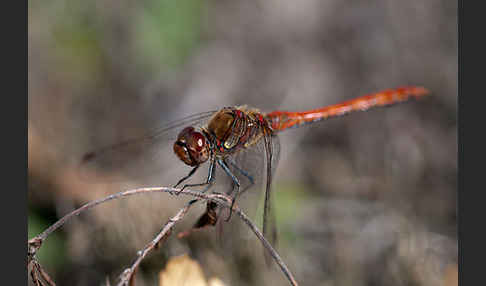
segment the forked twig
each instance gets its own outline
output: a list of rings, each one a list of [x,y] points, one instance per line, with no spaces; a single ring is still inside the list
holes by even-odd
[[[134,286],[134,279],[136,272],[138,266],[145,256],[158,245],[161,240],[167,237],[170,233],[170,231],[174,224],[183,217],[189,208],[196,200],[192,200],[173,217],[166,224],[158,235],[142,250],[138,252],[138,257],[129,269],[128,267],[120,276],[120,282],[116,285],[121,286],[127,285]],[[284,274],[292,285],[299,285],[284,262],[276,251],[256,226],[245,213],[240,210],[236,203],[233,206],[233,210],[249,227],[255,234],[279,266]],[[232,204],[232,199],[224,195],[218,194],[210,194],[204,199],[214,201],[219,205],[228,208],[230,208]]]
[[[137,252],[137,258],[134,262],[131,267],[126,269],[120,276],[120,282],[116,285],[135,285],[135,276],[139,265],[149,252],[155,248],[164,240],[169,236],[174,225],[185,216],[192,204],[198,200],[196,199],[189,202],[181,209],[178,212],[174,217],[170,218],[168,222],[164,226],[157,236],[149,243],[148,243],[144,249]]]
[[[172,194],[176,194],[180,192],[180,189],[171,188],[163,187],[147,187],[145,188],[133,189],[116,193],[100,199],[89,202],[85,204],[79,208],[67,214],[52,225],[43,232],[28,241],[28,253],[29,259],[35,256],[36,253],[43,243],[52,232],[56,230],[63,225],[70,219],[74,216],[76,216],[87,210],[92,208],[98,205],[112,200],[129,196],[147,193],[162,192]],[[185,189],[187,190],[182,191],[181,194],[188,195],[198,198],[204,199],[207,195],[206,196],[199,192]]]
[[[28,264],[28,268],[31,268],[30,273],[32,280],[33,283],[37,286],[47,285],[49,286],[53,286],[57,285],[54,282],[36,259],[31,259]]]
[[[28,266],[33,265],[30,275],[34,275],[32,271],[39,271],[42,276],[50,277],[42,269],[35,258],[36,253],[41,246],[44,240],[54,231],[66,223],[66,221],[75,216],[102,203],[116,199],[133,195],[146,193],[163,192],[173,194],[182,194],[191,196],[197,198],[190,201],[173,217],[165,224],[161,231],[143,250],[138,252],[139,255],[131,267],[126,269],[120,277],[120,281],[117,285],[134,285],[134,277],[138,266],[148,253],[155,248],[163,240],[169,236],[173,227],[178,221],[182,219],[192,205],[200,199],[214,201],[219,205],[227,208],[231,208],[231,199],[221,194],[206,194],[198,191],[194,191],[186,189],[182,190],[173,188],[159,187],[149,187],[129,190],[116,193],[100,199],[89,202],[77,209],[66,215],[43,232],[28,241]],[[235,203],[233,210],[250,228],[260,240],[264,246],[270,253],[292,285],[298,285],[295,279],[290,271],[278,254],[255,225],[251,221],[239,208]],[[49,277],[49,286],[50,285],[55,285]]]

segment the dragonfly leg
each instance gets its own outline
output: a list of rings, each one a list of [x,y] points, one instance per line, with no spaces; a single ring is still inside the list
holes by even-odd
[[[200,165],[195,166],[191,171],[190,171],[188,175],[180,179],[174,186],[175,189],[180,183],[181,183],[189,178],[196,172]],[[178,195],[181,193],[185,186],[176,194]]]
[[[231,171],[228,167],[225,161],[221,159],[218,159],[217,163],[221,166],[228,176],[230,176],[234,184],[237,188],[235,196],[233,197],[230,209],[230,213],[226,221],[229,221],[231,217],[232,213],[232,210],[237,196],[239,192],[240,184],[239,180],[237,178]]]
[[[177,194],[177,195],[185,189],[186,188],[191,187],[208,186],[201,192],[206,192],[212,185],[214,179],[213,174],[215,166],[214,161],[214,159],[211,159],[209,168],[208,175],[206,182],[202,183],[194,184],[185,184]],[[187,179],[194,174],[195,170],[200,166],[198,164],[189,174],[189,175],[181,179],[176,185],[176,186],[180,184],[183,181]]]
[[[231,164],[236,170],[244,176],[250,181],[250,185],[246,186],[244,189],[240,191],[240,193],[244,193],[245,191],[253,186],[255,182],[254,183],[254,178],[244,170],[239,167],[230,159],[226,161]]]
[[[215,161],[213,157],[210,162],[209,170],[208,174],[207,183],[206,189],[205,187],[202,191],[203,193],[207,191],[212,185],[214,181],[214,177],[213,175],[215,171]]]

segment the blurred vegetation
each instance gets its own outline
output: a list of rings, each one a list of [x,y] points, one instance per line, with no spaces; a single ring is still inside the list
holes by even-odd
[[[330,104],[382,89],[411,84],[423,85],[434,92],[429,99],[378,111],[372,111],[289,131],[281,135],[282,148],[273,191],[279,236],[278,251],[302,285],[442,285],[443,279],[453,286],[457,267],[456,191],[457,173],[456,143],[457,55],[456,3],[439,1],[370,1],[353,3],[307,0],[297,4],[293,1],[199,1],[195,0],[89,1],[29,1],[28,14],[29,110],[29,203],[28,236],[33,237],[68,212],[88,201],[135,186],[158,185],[169,186],[188,171],[172,154],[156,162],[158,168],[152,176],[128,177],[124,182],[92,183],[90,174],[82,176],[77,164],[85,152],[144,133],[154,127],[195,113],[244,103],[264,110],[283,109],[300,110]],[[39,259],[59,285],[100,285],[108,275],[112,282],[184,202],[181,198],[154,195],[109,203],[82,215],[49,238],[39,252]],[[218,245],[215,229],[208,229],[182,241],[172,237],[143,264],[137,277],[139,285],[156,285],[160,272],[171,257],[188,254],[199,263],[207,277],[218,277],[227,285],[279,285],[287,282],[277,268],[266,270],[258,241],[233,218],[225,246]],[[189,229],[205,209],[203,205],[194,208],[175,232]],[[261,226],[261,199],[255,222]]]
[[[39,260],[42,261],[43,266],[49,271],[53,271],[52,275],[56,275],[66,261],[67,250],[66,247],[66,239],[59,231],[50,236],[49,241],[38,251],[37,255]],[[31,210],[28,215],[28,237],[31,238],[40,233],[46,229],[56,221],[47,221],[41,213],[37,213]]]
[[[200,39],[201,26],[204,15],[205,1],[189,0],[183,0],[181,1],[151,1],[141,12],[138,16],[137,24],[135,26],[135,42],[141,55],[146,58],[145,61],[156,69],[162,66],[168,66],[175,69],[185,62],[197,45]]]

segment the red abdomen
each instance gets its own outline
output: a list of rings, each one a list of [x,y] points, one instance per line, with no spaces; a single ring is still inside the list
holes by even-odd
[[[297,127],[308,123],[345,115],[357,111],[365,111],[371,108],[376,107],[387,106],[407,101],[412,98],[419,98],[428,94],[428,90],[422,87],[410,86],[386,90],[376,93],[363,96],[337,104],[311,110],[300,112],[276,111],[271,112],[265,115],[265,118],[269,121],[270,125],[274,131],[281,131],[293,127]]]

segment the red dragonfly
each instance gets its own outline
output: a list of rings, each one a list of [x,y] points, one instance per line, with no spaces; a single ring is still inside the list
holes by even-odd
[[[203,164],[209,162],[207,178],[204,182],[196,184],[186,184],[181,188],[192,187],[204,187],[203,191],[207,191],[212,187],[215,180],[214,173],[218,165],[232,182],[232,188],[227,193],[232,199],[233,205],[239,194],[243,193],[254,184],[255,178],[263,171],[266,177],[264,206],[263,211],[263,235],[273,240],[275,237],[269,237],[268,220],[270,209],[271,188],[272,176],[276,167],[280,150],[277,134],[281,131],[327,119],[342,116],[357,111],[365,111],[375,107],[388,106],[406,101],[412,98],[420,98],[430,93],[424,87],[408,86],[394,89],[390,89],[360,97],[337,104],[301,112],[275,111],[267,113],[246,106],[226,107],[216,111],[201,113],[191,116],[150,133],[144,137],[119,143],[87,154],[83,157],[83,163],[97,161],[101,158],[115,159],[121,153],[134,146],[147,146],[159,148],[166,134],[175,130],[180,131],[173,145],[173,151],[180,160],[193,169],[176,183],[175,188],[194,175]],[[194,229],[216,224],[218,217],[215,204],[208,203],[206,212],[195,225]],[[250,160],[242,160],[240,155],[255,149],[260,151],[255,153],[264,158],[265,170],[254,169],[247,164]],[[244,188],[241,180],[246,180],[250,183]],[[227,221],[232,216],[230,211]]]

